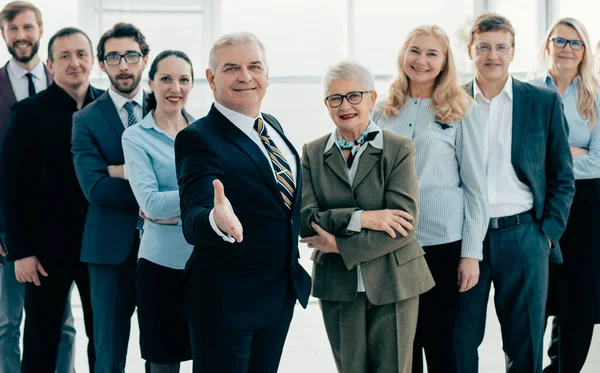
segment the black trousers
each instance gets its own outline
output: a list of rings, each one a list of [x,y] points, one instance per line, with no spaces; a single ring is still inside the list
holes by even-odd
[[[460,258],[462,240],[440,245],[423,247],[426,254],[425,258],[435,281],[435,287],[420,296],[419,312],[413,352],[413,373],[423,373],[423,360],[422,355],[424,350],[427,363],[427,369],[429,373],[449,373],[456,372],[456,360],[453,345],[454,326],[457,319],[459,299],[457,270]]]
[[[24,346],[21,369],[21,373],[55,373],[57,358],[64,312],[69,292],[74,281],[78,288],[83,309],[86,334],[88,338],[88,361],[90,372],[94,373],[95,353],[93,342],[93,321],[90,294],[90,285],[87,264],[73,261],[66,261],[53,263],[42,263],[49,277],[40,276],[41,285],[39,287],[32,283],[26,283],[25,306]]]
[[[551,362],[543,371],[545,373],[576,373],[580,372],[584,365],[590,348],[594,330],[594,324],[588,324],[581,325],[575,324],[567,324],[565,325],[560,322],[560,318],[555,317],[553,321],[551,336],[551,342],[548,351]]]

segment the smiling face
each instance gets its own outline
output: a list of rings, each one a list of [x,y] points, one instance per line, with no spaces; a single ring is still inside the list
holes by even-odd
[[[478,80],[491,82],[498,81],[505,81],[508,77],[508,72],[510,64],[514,57],[513,37],[509,32],[503,31],[490,31],[492,32],[476,33],[472,43],[468,45],[468,51],[470,59],[474,61],[476,67]]]
[[[26,63],[32,60],[38,52],[40,39],[43,33],[43,28],[38,25],[37,19],[33,11],[29,10],[24,10],[16,15],[13,20],[5,23],[1,31],[9,52],[17,62]]]
[[[216,101],[227,108],[248,116],[253,117],[257,115],[267,88],[269,84],[267,68],[264,63],[261,48],[255,43],[249,42],[245,44],[221,46],[215,52],[218,63],[215,71],[206,70],[207,79],[212,90]]]
[[[331,108],[327,103],[325,99],[325,104],[327,107],[330,115],[340,133],[345,134],[359,135],[367,128],[369,123],[370,113],[375,104],[377,96],[376,91],[362,94],[362,100],[357,104],[350,104],[346,98],[342,99],[342,103],[339,107]],[[327,92],[327,97],[334,95],[346,95],[351,92],[356,92],[365,91],[365,87],[359,79],[337,79],[330,82]]]
[[[445,66],[446,59],[443,45],[437,37],[432,35],[416,35],[410,41],[403,55],[403,59],[402,68],[404,72],[409,78],[410,84],[429,85],[434,85],[436,79]]]
[[[154,93],[157,103],[157,109],[167,111],[165,112],[181,111],[184,107],[189,93],[193,86],[191,67],[188,62],[181,58],[174,56],[169,56],[160,61],[153,79],[149,81],[149,85]]]
[[[557,69],[559,71],[571,72],[576,71],[583,58],[586,46],[579,50],[573,50],[570,44],[568,44],[563,48],[556,46],[553,41],[549,40],[547,44],[547,50],[552,61],[553,68]],[[555,28],[550,37],[551,38],[560,38],[568,40],[577,40],[581,41],[582,39],[578,32],[570,26],[559,24]]]

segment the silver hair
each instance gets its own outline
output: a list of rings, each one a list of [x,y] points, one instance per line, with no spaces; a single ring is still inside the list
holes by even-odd
[[[209,57],[209,69],[214,73],[216,70],[219,62],[216,54],[216,50],[221,47],[233,45],[239,45],[249,43],[254,43],[260,47],[263,65],[267,68],[266,49],[263,43],[253,34],[249,32],[237,32],[220,36],[213,44],[210,50]]]
[[[356,62],[350,61],[342,61],[330,67],[326,72],[323,79],[324,97],[328,96],[328,90],[329,86],[334,80],[343,79],[343,80],[356,79],[360,80],[363,85],[365,91],[375,91],[375,85],[374,76],[368,68]]]

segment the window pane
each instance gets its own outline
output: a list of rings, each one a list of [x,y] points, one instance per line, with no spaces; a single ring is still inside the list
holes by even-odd
[[[130,7],[137,8],[142,8],[147,7],[151,8],[160,7],[197,7],[203,5],[203,0],[171,0],[167,1],[163,0],[102,0],[101,6],[105,8],[109,8],[126,9]]]
[[[247,31],[254,32],[266,45],[271,75],[322,75],[327,67],[343,58],[344,46],[345,0],[324,1],[320,0],[286,1],[274,0],[222,0],[222,32]]]

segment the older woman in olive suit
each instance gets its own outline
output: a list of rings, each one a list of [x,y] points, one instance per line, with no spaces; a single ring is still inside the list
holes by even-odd
[[[412,364],[412,352],[418,313],[419,295],[432,288],[434,283],[424,258],[424,253],[415,236],[418,212],[418,190],[415,166],[415,150],[410,140],[381,129],[368,118],[376,100],[373,76],[367,69],[353,62],[342,62],[332,67],[324,77],[325,104],[336,127],[336,131],[304,145],[302,157],[303,187],[301,217],[301,240],[313,248],[313,296],[319,298],[326,329],[338,371],[351,373],[398,372],[410,372]]]

